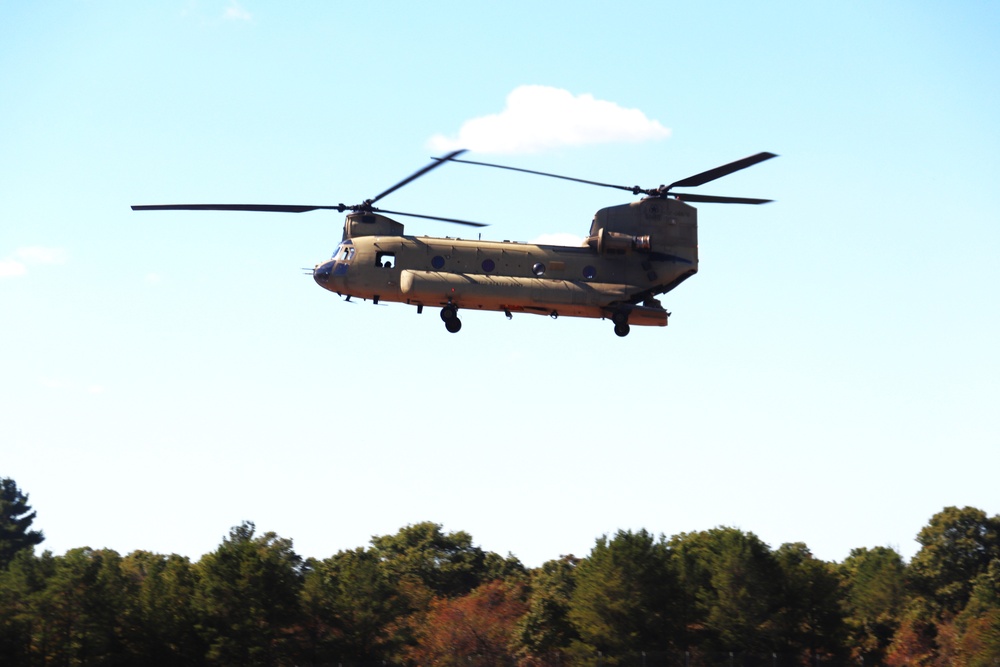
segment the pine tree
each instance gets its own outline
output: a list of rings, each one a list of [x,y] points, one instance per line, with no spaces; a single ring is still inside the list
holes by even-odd
[[[6,569],[16,553],[24,549],[31,548],[45,540],[42,532],[29,530],[36,516],[28,504],[28,495],[19,490],[14,480],[9,478],[0,478],[0,569]]]

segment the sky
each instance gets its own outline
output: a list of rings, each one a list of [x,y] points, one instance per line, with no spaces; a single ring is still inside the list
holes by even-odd
[[[919,530],[946,505],[1000,512],[1000,312],[996,295],[1000,282],[1000,6],[993,2],[675,3],[266,2],[262,0],[157,0],[141,3],[55,0],[45,3],[0,2],[0,472],[27,493],[53,553],[81,546],[202,556],[243,520],[292,540],[299,555],[324,558],[422,520],[470,533],[477,545],[536,566],[564,554],[587,555],[600,535],[641,528],[666,536],[730,525],[755,534],[772,546],[804,541],[818,558],[839,562],[857,547],[891,546],[911,559]],[[448,334],[435,313],[397,304],[347,303],[316,285],[308,272],[330,256],[342,236],[342,213],[132,212],[131,204],[194,203],[355,204],[374,195],[459,146],[474,159],[616,184],[656,187],[761,151],[781,156],[699,188],[698,193],[774,199],[764,206],[699,205],[700,272],[661,300],[673,314],[668,327],[637,327],[619,339],[608,321],[466,312],[460,334]],[[488,223],[483,239],[581,238],[596,210],[633,200],[629,193],[506,171],[449,163],[384,198],[384,208]],[[478,234],[439,222],[404,218],[407,233],[436,236]]]

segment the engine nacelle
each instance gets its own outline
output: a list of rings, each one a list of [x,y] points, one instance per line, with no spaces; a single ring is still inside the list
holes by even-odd
[[[690,249],[696,256],[697,240],[697,212],[695,208],[675,199],[659,197],[649,197],[636,202],[604,208],[595,213],[588,241],[618,252],[624,247],[645,252],[675,252],[679,249]],[[602,233],[606,243],[601,244]]]
[[[372,213],[358,212],[346,215],[343,240],[365,236],[392,236],[397,237],[404,235],[404,225],[382,215]]]
[[[651,248],[650,235],[632,235],[609,231],[602,227],[595,236],[591,236],[586,239],[587,244],[603,255],[612,254],[622,254],[633,251],[649,252]]]

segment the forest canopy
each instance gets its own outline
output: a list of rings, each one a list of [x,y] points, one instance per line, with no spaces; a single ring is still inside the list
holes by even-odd
[[[1000,518],[971,507],[948,507],[933,516],[917,537],[921,549],[909,563],[890,547],[857,548],[841,563],[818,560],[802,542],[771,547],[751,532],[725,526],[667,537],[640,530],[601,536],[586,556],[565,555],[530,570],[513,557],[482,550],[465,531],[447,532],[438,523],[421,522],[321,560],[298,556],[290,539],[259,530],[251,521],[232,528],[216,550],[197,559],[139,551],[124,555],[108,549],[77,548],[60,555],[34,551],[44,536],[30,527],[35,515],[13,480],[3,478],[0,489],[0,665],[519,665],[530,667],[553,665],[762,665],[901,665],[992,667],[1000,662]]]

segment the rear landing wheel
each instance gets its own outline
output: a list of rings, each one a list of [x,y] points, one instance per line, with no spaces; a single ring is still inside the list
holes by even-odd
[[[440,313],[441,320],[446,323],[457,318],[457,310],[453,305],[448,305],[443,307]]]
[[[615,324],[614,330],[615,334],[621,337],[627,336],[630,331],[630,327],[627,323]]]
[[[453,317],[445,321],[445,325],[447,330],[451,333],[457,333],[461,329],[462,325],[461,321],[457,317]]]

